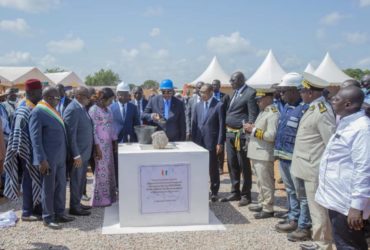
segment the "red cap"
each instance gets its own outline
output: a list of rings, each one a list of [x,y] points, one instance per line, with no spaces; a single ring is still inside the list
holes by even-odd
[[[42,89],[42,85],[40,81],[41,80],[35,79],[30,79],[25,82],[25,91],[28,91],[38,89]]]

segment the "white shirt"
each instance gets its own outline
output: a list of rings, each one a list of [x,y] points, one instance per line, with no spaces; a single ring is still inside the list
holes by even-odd
[[[123,108],[125,111],[125,116],[127,113],[127,103],[123,104],[120,102],[119,103],[120,112],[123,120],[124,119],[126,118],[124,117],[123,116]]]
[[[339,123],[335,134],[331,137],[325,150],[320,164],[319,183],[315,198],[316,202],[328,209],[336,211],[347,216],[350,208],[354,208],[363,211],[363,218],[366,219],[370,216],[370,120],[365,114],[363,110],[356,113],[342,118]]]

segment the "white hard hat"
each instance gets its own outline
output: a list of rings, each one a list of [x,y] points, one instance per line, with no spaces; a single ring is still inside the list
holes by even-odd
[[[278,86],[279,87],[297,87],[297,88],[301,87],[302,82],[303,80],[303,76],[300,74],[295,72],[291,72],[284,75],[281,82]]]
[[[130,90],[129,84],[122,82],[117,85],[117,89],[115,90],[120,91],[125,91],[129,92]]]

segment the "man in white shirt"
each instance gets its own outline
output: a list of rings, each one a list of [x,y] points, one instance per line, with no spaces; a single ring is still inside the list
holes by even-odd
[[[335,134],[330,139],[323,155],[320,166],[319,185],[315,198],[318,203],[329,210],[329,216],[332,227],[333,236],[337,249],[368,249],[367,243],[365,237],[365,220],[369,219],[370,211],[370,156],[369,152],[370,144],[370,121],[361,108],[364,98],[363,92],[358,87],[352,86],[340,89],[337,95],[333,97],[332,104],[334,110],[341,118]]]

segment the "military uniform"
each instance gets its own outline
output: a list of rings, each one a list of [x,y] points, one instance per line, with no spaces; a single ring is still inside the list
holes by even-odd
[[[318,187],[318,182],[320,161],[326,146],[331,136],[335,130],[335,118],[334,113],[329,103],[327,103],[324,97],[319,97],[311,103],[308,109],[303,116],[299,125],[292,159],[291,174],[301,180],[303,180],[308,202],[311,217],[313,226],[313,233],[312,238],[319,247],[323,249],[331,249],[331,228],[327,210],[315,202],[315,194]],[[305,88],[310,88],[309,84],[315,88],[320,88],[321,81],[325,81],[310,74],[304,74],[305,79],[303,82]],[[322,88],[327,87],[322,85]]]
[[[279,112],[277,108],[273,103],[265,108],[262,112],[260,112],[255,122],[255,127],[252,132],[248,146],[248,158],[250,158],[252,163],[252,168],[257,178],[257,185],[259,193],[258,198],[258,203],[265,212],[271,213],[273,212],[274,194],[274,155],[273,157],[274,144],[279,117]]]

